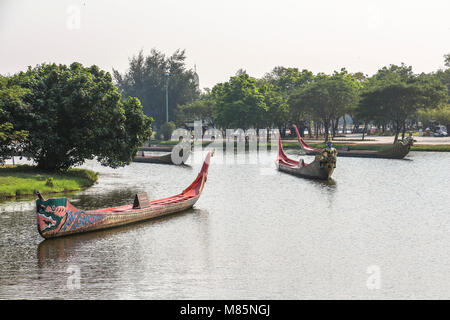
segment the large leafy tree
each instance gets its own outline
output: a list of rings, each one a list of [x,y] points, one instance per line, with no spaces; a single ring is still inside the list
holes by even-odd
[[[363,94],[359,106],[359,114],[367,120],[378,120],[383,119],[387,121],[392,121],[396,132],[394,142],[398,141],[398,136],[400,132],[405,133],[406,123],[408,118],[414,116],[419,109],[424,108],[435,108],[447,100],[447,89],[437,80],[435,76],[424,74],[416,75],[412,72],[412,68],[402,64],[401,66],[391,65],[389,68],[385,67],[378,72],[370,82],[370,85]]]
[[[277,66],[270,72],[264,75],[263,80],[268,82],[275,86],[279,91],[285,95],[288,95],[294,91],[300,88],[304,85],[308,83],[313,81],[314,77],[313,73],[310,71],[305,69],[301,71],[297,68],[290,68],[279,66]]]
[[[310,123],[311,121],[310,114],[303,112],[298,108],[292,107],[290,96],[307,84],[314,80],[314,75],[311,71],[304,69],[301,71],[297,68],[278,66],[268,73],[265,74],[262,80],[271,84],[277,92],[278,91],[286,100],[286,108],[277,109],[282,111],[280,120],[284,119],[283,125],[289,122],[297,124],[300,130],[300,134],[303,135],[304,130],[306,127],[310,128]],[[277,126],[281,128],[281,125]]]
[[[184,50],[177,50],[170,57],[156,50],[154,48],[149,55],[145,56],[142,50],[130,59],[129,69],[123,74],[113,69],[113,74],[119,88],[124,95],[130,97],[137,97],[141,101],[146,115],[151,116],[155,119],[155,124],[159,127],[162,123],[166,122],[166,98],[165,89],[166,84],[165,73],[169,74],[168,89],[168,102],[169,120],[174,120],[177,105],[184,105],[197,99],[200,94],[198,77],[195,71],[187,68],[185,64],[186,56]]]
[[[151,124],[152,120],[143,114],[142,107],[138,99],[134,98],[123,99],[117,88],[112,81],[110,74],[101,70],[97,66],[85,67],[78,63],[74,63],[69,66],[52,64],[44,64],[20,73],[13,77],[14,82],[27,90],[21,100],[31,108],[26,114],[26,118],[17,123],[18,129],[27,130],[29,134],[25,148],[28,153],[32,155],[38,167],[49,170],[62,169],[81,164],[87,159],[96,158],[103,165],[115,168],[129,164],[135,155],[138,149],[151,135]]]
[[[264,102],[267,108],[264,114],[264,118],[262,123],[264,126],[281,128],[287,122],[289,115],[289,107],[287,97],[282,94],[277,88],[277,87],[268,82],[262,81],[258,85],[258,91],[262,94],[264,98]]]
[[[450,104],[450,54],[448,54],[444,56],[445,62],[445,66],[449,68],[448,69],[442,70],[443,69],[438,70],[435,74],[436,78],[440,80],[443,85],[447,87],[448,93],[448,99],[447,103]]]
[[[450,105],[450,68],[449,68],[445,70],[439,70],[435,73],[435,77],[447,88],[448,96],[448,101],[447,101]]]
[[[421,122],[426,124],[433,120],[436,121],[441,124],[447,126],[447,128],[450,128],[450,104],[445,104],[447,105],[442,105],[437,108],[424,109],[420,109],[418,112],[418,118]]]
[[[210,125],[214,126],[215,112],[215,106],[216,102],[213,96],[209,90],[208,92],[201,94],[200,98],[196,100],[186,104],[178,106],[176,112],[176,118],[178,126],[183,126],[189,122],[193,122],[197,120],[201,120]]]
[[[450,68],[450,54],[446,54],[445,56],[444,54],[444,60],[445,66]]]
[[[20,114],[22,114],[28,107],[22,102],[22,97],[27,91],[19,86],[9,84],[10,80],[9,78],[0,76],[0,162],[10,158],[15,154],[19,152],[23,149],[25,140],[28,135],[27,130],[16,130],[16,120]]]
[[[290,98],[291,108],[300,112],[305,112],[310,113],[313,119],[321,121],[325,129],[325,141],[328,141],[328,133],[333,120],[334,122],[339,115],[343,114],[345,109],[355,104],[358,98],[358,87],[355,79],[344,70],[340,72],[336,72],[332,75],[318,74],[315,78],[313,82],[309,83],[296,92],[292,94]]]
[[[258,89],[255,78],[250,77],[247,73],[241,73],[238,75],[230,78],[228,82],[218,84],[212,89],[212,93],[216,101],[216,123],[224,128],[237,128],[246,129],[251,127],[256,128],[264,127],[266,119],[266,113],[268,108],[265,102],[265,97]]]

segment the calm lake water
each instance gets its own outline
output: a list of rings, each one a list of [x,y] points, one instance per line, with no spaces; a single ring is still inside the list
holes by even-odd
[[[212,159],[207,183],[203,194],[193,209],[161,219],[99,232],[44,241],[37,232],[34,202],[29,200],[0,203],[0,299],[286,299],[407,299],[450,298],[450,195],[450,153],[412,152],[403,160],[339,158],[332,182],[327,183],[303,179],[276,171],[274,163],[276,152],[264,152],[258,155],[259,164],[245,163],[246,154],[226,154],[226,163],[217,155]],[[135,193],[146,191],[152,200],[179,193],[195,179],[201,164],[196,160],[191,166],[184,167],[139,163],[115,171],[90,162],[83,166],[100,172],[98,184],[83,192],[68,196],[75,206],[86,209],[114,206],[132,202]],[[79,287],[72,281],[79,271]],[[308,163],[313,157],[303,156]]]

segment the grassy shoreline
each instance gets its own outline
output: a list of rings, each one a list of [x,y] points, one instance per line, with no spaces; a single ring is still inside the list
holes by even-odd
[[[25,196],[31,196],[37,190],[44,194],[79,191],[91,186],[98,180],[98,174],[91,170],[75,168],[62,172],[53,172],[39,171],[36,167],[28,165],[7,165],[5,166],[0,166],[0,200],[8,199]]]

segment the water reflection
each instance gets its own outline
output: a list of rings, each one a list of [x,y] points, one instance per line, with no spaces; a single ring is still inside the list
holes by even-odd
[[[127,233],[139,231],[139,229],[151,232],[151,226],[162,223],[166,223],[171,220],[183,217],[188,215],[201,216],[200,222],[205,223],[208,211],[192,208],[181,212],[149,220],[103,230],[95,231],[79,234],[77,234],[50,239],[46,239],[39,243],[37,248],[38,266],[41,268],[68,260],[71,254],[75,254],[81,249],[85,250],[97,242],[109,243],[110,240],[119,238]]]

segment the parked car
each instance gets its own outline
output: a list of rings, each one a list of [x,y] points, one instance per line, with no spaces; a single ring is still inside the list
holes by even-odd
[[[437,137],[444,137],[448,136],[447,129],[446,127],[442,125],[439,125],[435,127],[434,136]]]

